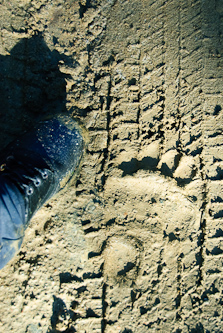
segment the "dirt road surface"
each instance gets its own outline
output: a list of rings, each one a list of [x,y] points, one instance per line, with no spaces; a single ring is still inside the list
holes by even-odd
[[[42,208],[31,221],[20,252],[0,273],[0,332],[33,333],[119,333],[173,332],[178,333],[223,332],[222,312],[223,218],[223,40],[223,4],[221,0],[66,0],[1,0],[0,5],[1,27],[0,50],[0,133],[1,148],[46,116],[65,110],[87,128],[87,147],[80,170],[72,182]]]

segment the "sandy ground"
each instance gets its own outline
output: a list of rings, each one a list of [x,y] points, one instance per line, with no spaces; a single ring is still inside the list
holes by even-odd
[[[223,85],[223,5],[221,0],[79,0],[1,0],[0,5],[1,30],[0,43],[0,102],[0,142],[1,148],[31,127],[44,116],[66,110],[84,125],[88,133],[88,144],[79,173],[67,187],[43,207],[31,221],[20,252],[0,273],[0,332],[33,333],[77,333],[212,332],[223,332],[222,314],[223,214],[223,135],[222,89]]]

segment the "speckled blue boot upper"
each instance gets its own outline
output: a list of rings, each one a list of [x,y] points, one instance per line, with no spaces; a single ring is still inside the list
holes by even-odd
[[[79,127],[73,119],[67,116],[58,116],[41,123],[34,129],[6,147],[0,159],[0,172],[1,178],[7,180],[7,184],[12,183],[21,193],[25,203],[25,225],[37,210],[54,194],[61,188],[72,175],[75,170],[78,166],[83,152],[84,142]]]

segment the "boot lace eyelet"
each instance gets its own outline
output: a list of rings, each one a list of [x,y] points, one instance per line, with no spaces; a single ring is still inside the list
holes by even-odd
[[[41,180],[38,178],[36,178],[34,182],[34,184],[37,188],[38,187],[41,185]]]
[[[6,164],[5,163],[0,166],[0,171],[4,171],[6,167]]]
[[[42,178],[45,179],[49,178],[48,177],[48,173],[47,170],[44,170],[42,174]]]
[[[27,195],[32,195],[34,191],[32,187],[28,187],[27,191]]]

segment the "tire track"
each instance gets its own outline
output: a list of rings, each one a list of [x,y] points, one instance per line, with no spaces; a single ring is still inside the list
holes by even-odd
[[[203,283],[203,294],[201,295],[206,302],[204,302],[203,311],[208,312],[213,316],[213,323],[209,330],[216,332],[221,329],[217,318],[221,311],[221,299],[219,287],[219,283],[221,279],[220,267],[222,267],[222,251],[221,238],[222,222],[221,199],[222,195],[221,178],[221,173],[222,155],[220,152],[222,147],[221,136],[218,136],[220,123],[222,124],[222,117],[221,106],[223,102],[222,95],[223,72],[222,65],[221,54],[223,50],[223,45],[220,36],[222,32],[222,19],[218,2],[212,3],[205,1],[202,4],[202,31],[205,37],[203,41],[204,61],[204,70],[202,87],[205,101],[204,106],[203,131],[204,135],[204,142],[203,157],[204,169],[207,185],[207,203],[205,213],[206,220],[205,237],[203,263],[205,273]],[[214,143],[210,138],[214,136],[215,138]],[[206,321],[205,325],[209,326]],[[209,300],[209,305],[206,301]],[[212,12],[211,16],[208,14]]]
[[[67,107],[70,113],[81,121],[89,131],[88,149],[75,188],[64,196],[61,217],[55,215],[42,234],[37,232],[34,240],[29,236],[27,249],[41,253],[41,259],[30,272],[27,259],[22,259],[11,278],[5,277],[2,295],[10,285],[11,295],[17,294],[10,307],[11,299],[4,298],[3,313],[10,308],[15,319],[12,323],[9,317],[2,318],[4,330],[16,330],[17,321],[26,332],[39,329],[38,322],[49,332],[75,331],[98,332],[187,332],[220,331],[222,307],[221,275],[223,259],[223,186],[222,133],[223,113],[222,84],[223,50],[221,38],[223,26],[223,13],[220,1],[195,0],[121,1],[102,1],[66,2],[32,2],[32,6],[27,5],[30,16],[27,34],[41,30],[49,48],[65,55],[59,66],[61,72],[67,76]],[[8,33],[5,27],[1,38],[10,45],[10,38],[21,38],[20,33]],[[83,234],[74,228],[73,219],[78,220],[82,226]],[[22,21],[14,15],[12,24],[19,29]],[[22,286],[26,289],[25,298],[19,295]],[[28,322],[31,308],[34,324]],[[64,237],[62,227],[69,223]],[[22,303],[23,313],[16,313]],[[52,237],[58,233],[62,235],[60,239]],[[59,262],[56,253],[63,257]],[[51,210],[53,204],[45,208]],[[12,74],[9,79],[15,80]],[[15,15],[17,10],[14,2]]]

